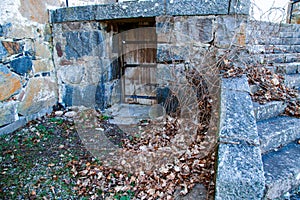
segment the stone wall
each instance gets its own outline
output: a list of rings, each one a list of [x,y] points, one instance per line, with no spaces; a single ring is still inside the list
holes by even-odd
[[[119,32],[113,20],[129,18],[141,19],[145,17],[156,17],[156,28],[158,35],[158,47],[157,51],[158,75],[164,77],[159,84],[163,87],[169,84],[165,79],[175,67],[165,64],[171,62],[176,64],[181,70],[188,66],[204,69],[204,73],[208,72],[226,48],[234,44],[243,46],[244,36],[243,21],[248,12],[250,2],[246,0],[238,1],[221,0],[209,1],[182,1],[172,0],[164,2],[160,0],[150,1],[135,1],[114,3],[110,1],[101,1],[102,5],[54,9],[48,17],[47,8],[56,8],[63,6],[64,0],[50,1],[39,1],[21,0],[12,2],[5,0],[0,3],[0,9],[5,12],[0,21],[0,121],[1,133],[10,132],[23,124],[27,121],[43,115],[50,111],[57,101],[67,106],[81,105],[103,109],[121,101],[121,74],[115,35]],[[175,17],[164,17],[171,14]],[[194,9],[185,9],[187,6]],[[47,23],[50,18],[51,25]],[[230,14],[242,14],[236,16]]]
[[[59,90],[59,101],[66,106],[77,106],[96,107],[102,109],[120,101],[119,93],[116,90],[120,84],[118,68],[118,53],[113,53],[113,37],[114,33],[112,25],[101,22],[92,21],[90,22],[70,22],[58,24],[54,24],[53,28],[54,40],[54,60],[57,71]]]
[[[48,18],[47,5],[59,6],[61,2],[57,1],[43,1],[39,0],[34,2],[26,0],[13,1],[3,0],[0,4],[0,9],[2,13],[0,21],[0,113],[0,134],[11,132],[30,120],[43,115],[51,111],[52,107],[57,101],[57,87],[55,71],[52,59],[51,40],[51,28],[48,22]]]

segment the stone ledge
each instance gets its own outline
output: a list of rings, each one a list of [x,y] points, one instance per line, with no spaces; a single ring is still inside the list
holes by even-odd
[[[224,199],[262,199],[264,191],[265,184],[261,152],[259,145],[259,139],[257,131],[256,121],[254,115],[252,103],[249,93],[249,88],[247,78],[244,76],[240,78],[228,79],[222,79],[221,94],[221,110],[219,139],[220,143],[218,152],[217,165],[216,190],[215,199],[219,200]]]
[[[103,20],[123,19],[130,18],[140,18],[153,17],[165,15],[177,16],[198,15],[216,15],[237,14],[248,15],[250,2],[245,0],[241,2],[230,5],[230,0],[216,0],[212,1],[202,0],[169,0],[165,2],[164,0],[152,0],[150,1],[139,1],[118,3],[99,5],[94,5],[62,8],[50,11],[50,23],[58,23],[70,21],[80,21]]]

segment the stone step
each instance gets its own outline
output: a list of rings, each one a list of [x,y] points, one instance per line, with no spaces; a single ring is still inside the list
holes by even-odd
[[[259,63],[264,64],[271,65],[277,63],[287,63],[300,62],[300,53],[281,53],[279,54],[261,54],[253,55],[254,61]]]
[[[285,82],[288,87],[293,88],[299,90],[300,90],[300,74],[288,74],[290,75],[285,75]]]
[[[269,102],[265,104],[260,104],[256,102],[253,102],[254,111],[254,115],[256,119],[256,121],[260,121],[275,117],[283,113],[284,113],[286,106],[287,106],[286,103],[285,103],[281,101],[272,101],[274,102]]]
[[[300,45],[300,39],[299,37],[293,38],[289,37],[285,38],[280,37],[277,33],[277,35],[265,35],[267,34],[260,35],[258,34],[255,38],[251,38],[247,40],[248,45],[249,44],[256,45],[276,45]],[[256,36],[256,33],[255,34]]]
[[[294,62],[290,63],[275,63],[271,66],[265,66],[275,73],[282,74],[295,74],[300,73],[300,62]]]
[[[275,150],[280,147],[284,146],[289,143],[297,139],[300,139],[300,120],[299,118],[284,116],[280,116],[261,121],[257,123],[258,135],[259,133],[261,149],[262,154],[264,154],[270,151]]]
[[[249,44],[248,49],[251,53],[269,53],[267,54],[273,53],[277,54],[278,53],[300,53],[300,45],[250,45]]]
[[[262,156],[264,171],[266,188],[265,191],[265,199],[274,199],[281,198],[285,193],[290,191],[294,189],[300,185],[300,146],[297,142],[293,142],[277,151],[271,152]]]

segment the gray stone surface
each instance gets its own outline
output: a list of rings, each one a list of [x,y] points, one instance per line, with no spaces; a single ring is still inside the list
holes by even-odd
[[[300,119],[298,118],[289,117],[285,116],[281,116],[279,117],[278,117],[263,121],[257,123],[259,138],[260,136],[261,149],[262,153],[264,153],[275,149],[285,145],[299,138],[300,138]]]
[[[65,47],[65,51],[67,59],[75,58],[76,59],[80,58],[84,56],[95,56],[95,55],[99,56],[103,55],[104,51],[104,38],[101,31],[90,31],[92,32],[86,31],[81,31],[77,32],[68,32],[63,34],[66,38],[67,43]]]
[[[241,76],[243,77],[237,78],[231,78],[223,79],[222,84],[222,90],[226,91],[233,90],[231,91],[236,91],[248,93],[250,92],[250,89],[246,75]]]
[[[0,127],[8,124],[14,122],[17,118],[16,103],[14,102],[10,102],[6,103],[0,103]]]
[[[218,152],[218,165],[216,183],[216,193],[215,198],[216,200],[233,199],[262,199],[263,195],[264,187],[265,187],[264,182],[263,170],[261,158],[260,151],[259,147],[251,146],[244,144],[220,144]]]
[[[294,142],[286,146],[278,151],[269,153],[263,156],[263,164],[265,172],[266,184],[265,199],[274,199],[279,198],[285,193],[295,188],[300,185],[300,159],[299,155],[300,149],[300,145]]]
[[[0,135],[12,133],[13,132],[25,125],[27,122],[26,118],[24,117],[20,117],[18,120],[10,124],[3,127],[0,127]]]
[[[14,72],[18,73],[16,74],[24,75],[30,73],[30,72],[32,69],[32,59],[30,57],[26,56],[24,57],[18,58],[14,60],[11,61],[10,65]]]
[[[197,43],[208,44],[208,43],[213,41],[214,38],[213,31],[215,21],[215,17],[213,16],[191,16],[187,18],[188,17],[182,16],[174,17],[174,30],[168,33],[175,37],[175,41],[171,41],[174,43],[177,42],[181,44],[185,44],[188,43],[193,44]]]
[[[84,67],[82,66],[63,66],[57,70],[57,75],[60,80],[65,83],[70,84],[80,84],[82,81],[84,77]]]
[[[286,74],[291,74],[300,73],[300,62],[295,62],[291,63],[286,63],[274,65],[276,66],[276,71],[277,73]]]
[[[184,46],[178,46],[163,44],[159,44],[157,47],[157,62],[160,63],[166,63],[181,62],[179,61],[183,62],[183,61],[188,59],[189,52],[188,47]]]
[[[120,3],[100,5],[94,5],[78,7],[74,7],[62,8],[50,11],[50,22],[55,23],[65,22],[70,21],[82,21],[99,20],[122,19],[129,18],[152,17],[166,15],[176,16],[197,15],[223,15],[228,14],[230,1],[228,0],[215,0],[211,1],[201,0],[167,0],[166,2],[162,0],[152,0],[150,1],[132,1]],[[238,1],[238,3],[234,3],[230,10],[231,13],[238,14],[247,14],[249,7],[249,1]]]
[[[230,3],[230,8],[229,13],[232,14],[240,14],[249,15],[250,6],[251,4],[249,0],[231,0]]]
[[[29,81],[26,88],[24,97],[22,98],[20,103],[18,105],[18,113],[24,116],[31,116],[36,115],[34,114],[41,115],[38,113],[44,113],[50,109],[52,109],[52,106],[56,104],[57,102],[57,85],[54,79],[53,79],[49,77],[41,77],[37,78],[37,77],[29,80]]]
[[[81,106],[90,107],[94,107],[95,103],[96,86],[92,85],[87,85],[89,86],[78,86],[74,87],[74,90],[72,96],[73,101],[72,102],[72,106]],[[69,95],[71,94],[67,94],[65,95]]]
[[[240,78],[230,79],[222,79],[221,94],[221,105],[220,128],[219,136],[220,143],[218,153],[218,164],[216,182],[216,190],[215,199],[219,200],[228,199],[262,199],[265,185],[264,180],[261,153],[259,146],[259,142],[256,124],[253,111],[252,102],[249,93],[249,88],[246,76],[244,76]]]
[[[226,15],[228,16],[218,16],[216,21],[217,25],[216,29],[215,38],[214,42],[217,47],[225,48],[229,48],[233,46],[245,46],[246,40],[245,36],[246,34],[246,17],[240,16]]]
[[[167,3],[166,15],[195,15],[224,14],[228,14],[228,12],[229,0],[214,0],[210,1],[202,0],[168,0]]]
[[[176,196],[175,199],[176,200],[194,200],[198,199],[199,200],[203,200],[207,199],[208,194],[207,190],[204,185],[200,184],[196,184],[192,189],[187,195],[183,196],[178,193],[181,191],[176,191],[174,196]]]
[[[164,2],[160,0],[154,0],[156,1],[129,2],[101,5],[86,6],[80,7],[75,7],[63,8],[51,11],[51,17],[50,22],[55,23],[70,21],[100,20],[118,19],[127,18],[150,17],[153,17],[165,14]]]
[[[256,127],[255,120],[254,116],[252,102],[249,93],[248,94],[249,88],[247,78],[244,76],[239,78],[222,79],[221,100],[221,113],[220,132],[219,136],[221,142],[236,142],[241,141],[249,143],[249,145],[259,145],[259,140],[258,135],[256,131]]]
[[[300,74],[294,74],[290,75],[286,75],[285,77],[286,81],[286,85],[291,88],[300,89]]]
[[[7,57],[8,53],[0,41],[0,62],[6,55]]]
[[[13,73],[5,66],[1,64],[0,65],[0,92],[1,90],[0,97],[0,101],[6,100],[10,98],[12,96],[18,93],[21,89],[21,81],[20,77]]]
[[[254,114],[257,121],[260,121],[274,117],[275,117],[283,113],[284,113],[285,109],[287,105],[285,102],[277,101],[273,101],[265,104],[260,104],[256,102],[253,102],[254,110]]]

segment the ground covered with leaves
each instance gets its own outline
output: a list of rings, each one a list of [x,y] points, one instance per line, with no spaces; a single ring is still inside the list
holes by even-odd
[[[195,199],[194,195],[202,195],[203,199],[212,199],[214,191],[214,165],[215,153],[213,152],[206,157],[201,159],[195,154],[188,158],[183,156],[177,159],[177,163],[172,163],[151,172],[130,173],[103,166],[101,161],[91,155],[86,149],[76,129],[72,118],[64,117],[58,117],[52,113],[52,115],[30,122],[24,127],[9,135],[4,135],[0,137],[0,158],[1,162],[0,169],[0,199],[123,199],[186,199]],[[135,148],[133,145],[139,142],[137,140],[129,142],[126,138],[122,148]],[[124,140],[124,135],[122,134],[118,137],[119,132],[116,134],[110,133],[111,136],[117,136],[114,140],[118,143]],[[106,117],[101,117],[98,122],[103,123],[103,127],[109,127]]]

